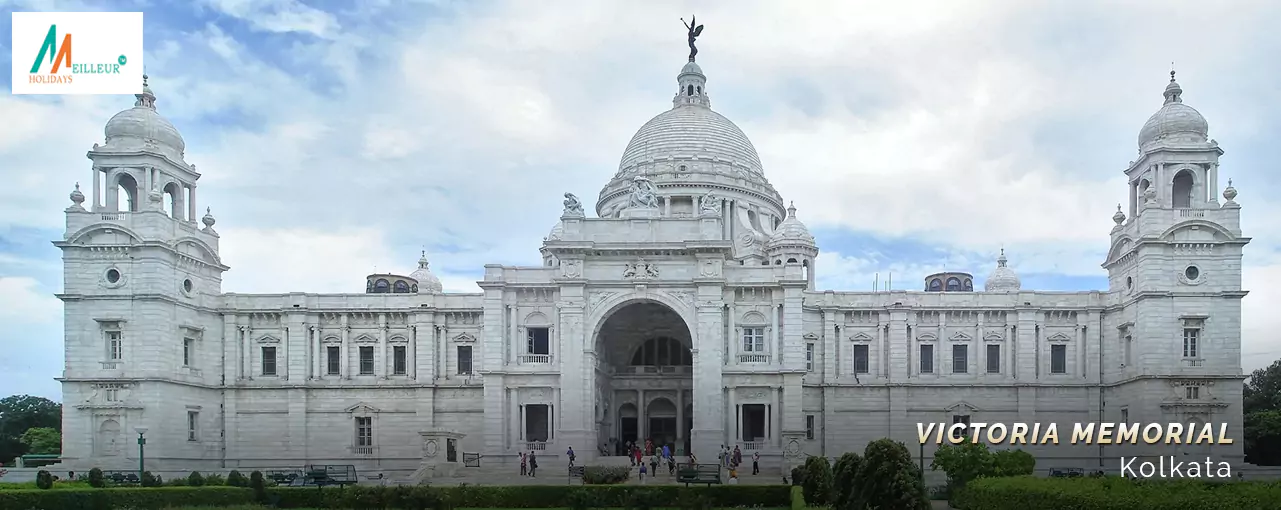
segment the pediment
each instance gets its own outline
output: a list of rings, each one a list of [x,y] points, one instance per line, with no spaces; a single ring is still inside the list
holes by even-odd
[[[1057,332],[1047,337],[1047,341],[1054,342],[1068,342],[1072,340],[1072,337],[1068,335],[1061,332]]]
[[[258,343],[269,343],[273,344],[281,342],[279,338],[273,335],[267,334],[269,335],[264,335],[259,337],[256,341]]]
[[[377,339],[370,335],[366,334],[361,334],[356,337],[353,341],[356,343],[376,343]]]
[[[990,332],[983,336],[985,341],[1002,341],[1003,337],[1000,333]]]
[[[402,335],[394,335],[388,339],[388,343],[409,343],[406,337]]]
[[[380,412],[380,409],[372,405],[362,401],[345,409],[345,413],[356,415],[363,415],[376,414]]]
[[[807,340],[818,340],[819,338],[817,334],[812,333],[808,333],[802,336]]]
[[[981,410],[973,405],[965,401],[960,401],[945,408],[946,411],[953,412],[961,411],[961,414],[968,414],[979,411]]]
[[[476,338],[472,334],[468,333],[462,333],[454,337],[454,342],[475,342]]]
[[[750,326],[757,325],[762,325],[766,324],[766,319],[764,315],[758,312],[753,311],[745,313],[742,317],[741,324]]]
[[[1129,237],[1121,237],[1110,247],[1107,259],[1108,262],[1115,261],[1133,249],[1134,243]]]
[[[918,341],[937,341],[937,336],[932,333],[924,333],[917,337]]]
[[[850,340],[855,341],[870,341],[874,338],[864,332],[860,331],[850,336]]]
[[[958,332],[954,334],[949,338],[952,341],[970,341],[974,338],[963,332]]]

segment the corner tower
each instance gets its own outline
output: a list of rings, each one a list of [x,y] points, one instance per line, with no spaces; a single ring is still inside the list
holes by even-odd
[[[1249,239],[1240,231],[1240,206],[1234,201],[1237,191],[1230,186],[1222,192],[1226,202],[1218,202],[1219,159],[1224,153],[1215,140],[1208,138],[1208,123],[1198,111],[1183,102],[1183,90],[1172,76],[1164,91],[1164,104],[1143,126],[1138,136],[1139,156],[1125,171],[1128,178],[1129,215],[1120,204],[1114,214],[1110,248],[1103,267],[1108,271],[1110,291],[1117,294],[1121,309],[1111,314],[1116,322],[1103,333],[1117,339],[1113,361],[1103,364],[1105,382],[1120,383],[1106,401],[1123,409],[1118,417],[1133,422],[1228,423],[1234,438],[1241,435],[1241,340],[1242,252]],[[1232,457],[1241,455],[1239,443],[1216,455]]]
[[[90,186],[83,192],[78,183],[67,208],[65,237],[53,243],[63,251],[64,291],[57,296],[64,302],[66,363],[63,375],[63,456],[69,464],[107,468],[137,466],[136,448],[132,448],[139,428],[148,429],[149,458],[162,467],[166,459],[190,461],[207,458],[220,442],[220,397],[217,388],[222,382],[221,347],[224,325],[219,313],[222,273],[228,269],[220,260],[215,220],[208,210],[197,219],[196,183],[200,176],[184,159],[185,143],[177,129],[156,111],[156,98],[145,79],[134,106],[113,116],[104,128],[104,145],[94,144],[87,156],[92,162]]]

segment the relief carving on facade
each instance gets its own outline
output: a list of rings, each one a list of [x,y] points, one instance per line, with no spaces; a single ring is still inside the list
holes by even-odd
[[[703,261],[700,268],[700,277],[707,278],[719,278],[722,274],[723,263],[717,260],[711,259]]]
[[[694,293],[687,291],[675,291],[667,293],[688,308],[693,308],[694,304]]]
[[[582,261],[578,260],[564,260],[561,264],[563,276],[567,278],[578,278],[582,276]]]
[[[588,297],[588,301],[590,309],[594,310],[601,306],[602,303],[608,300],[618,294],[613,292],[591,292]]]
[[[626,264],[623,273],[623,278],[632,279],[653,279],[659,277],[658,269],[656,265],[647,262],[643,259],[637,259],[637,262]]]

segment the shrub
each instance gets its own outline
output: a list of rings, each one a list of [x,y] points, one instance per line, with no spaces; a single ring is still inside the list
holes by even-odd
[[[162,485],[163,481],[161,477],[153,475],[150,471],[144,471],[140,478],[140,485],[143,487],[158,487]]]
[[[833,485],[831,505],[836,508],[842,508],[848,506],[855,491],[854,479],[863,460],[861,456],[854,452],[848,452],[841,456],[837,461],[834,468],[832,484]]]
[[[255,500],[260,503],[264,503],[267,501],[266,492],[266,484],[263,475],[260,471],[255,470],[251,473],[249,481],[249,486],[253,491]]]
[[[120,487],[104,490],[87,487],[79,489],[39,490],[10,490],[0,491],[0,508],[33,509],[60,509],[105,510],[124,508],[153,510],[167,508],[196,507],[222,507],[252,503],[252,493],[246,489],[218,487],[191,488],[187,487],[175,488],[164,487],[158,488]]]
[[[212,474],[204,476],[204,486],[223,486],[227,485],[225,478],[220,475],[216,474]]]
[[[102,488],[106,486],[102,470],[96,467],[90,470],[88,474],[88,483],[93,487],[98,488]]]
[[[1031,454],[1022,450],[1001,450],[993,453],[993,471],[990,476],[1002,477],[1013,476],[1021,476],[1032,475],[1035,470],[1036,460]]]
[[[791,481],[792,485],[797,486],[803,485],[805,472],[804,467],[798,466],[792,468],[790,473],[791,475]]]
[[[47,470],[38,470],[36,478],[36,484],[38,488],[44,490],[51,489],[53,485],[53,476]]]
[[[803,485],[802,484],[805,501],[811,506],[827,506],[831,500],[833,476],[830,464],[826,457],[816,456],[807,459],[804,465]]]
[[[934,455],[934,459],[931,464],[931,470],[943,470],[947,476],[949,488],[954,491],[972,480],[982,476],[990,476],[994,473],[995,459],[985,443],[966,442],[955,445],[946,445],[940,446]]]
[[[249,480],[237,470],[232,470],[228,475],[226,479],[226,485],[236,487],[249,487]]]
[[[630,478],[631,469],[627,467],[603,466],[588,466],[584,468],[583,481],[584,484],[617,484],[626,482]]]
[[[197,471],[192,471],[189,475],[186,480],[188,485],[194,487],[199,487],[205,485],[205,480],[203,476]]]
[[[853,495],[852,508],[891,508],[899,510],[929,510],[930,506],[920,472],[903,443],[886,438],[874,441],[868,444],[863,455],[863,460],[853,482],[857,488]]]

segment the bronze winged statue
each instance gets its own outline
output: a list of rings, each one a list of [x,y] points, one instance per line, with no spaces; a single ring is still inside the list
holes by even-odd
[[[695,45],[696,39],[701,33],[704,27],[696,24],[696,16],[692,16],[691,21],[687,23],[681,17],[681,20],[688,30],[688,43],[690,48],[689,61],[694,63],[698,50]]]

